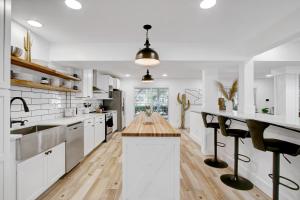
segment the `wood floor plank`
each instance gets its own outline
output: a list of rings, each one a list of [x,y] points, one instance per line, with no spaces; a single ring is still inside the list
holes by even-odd
[[[121,200],[122,186],[122,149],[121,134],[117,132],[109,142],[103,144],[94,151],[81,163],[69,173],[63,177],[47,191],[39,197],[39,200]],[[217,169],[206,166],[203,161],[206,157],[201,154],[199,146],[194,142],[184,132],[181,136],[181,190],[180,192],[181,200],[272,200],[256,187],[250,191],[239,191],[228,187],[220,181],[220,175],[227,173],[232,173],[232,168],[222,169]]]

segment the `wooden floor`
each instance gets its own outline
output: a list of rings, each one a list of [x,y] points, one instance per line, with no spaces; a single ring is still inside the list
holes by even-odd
[[[68,174],[61,179],[51,188],[38,199],[40,200],[90,200],[116,200],[120,199],[122,186],[121,171],[121,149],[121,136],[118,132],[109,142],[103,144],[90,155],[79,165]],[[240,191],[232,189],[226,186],[220,181],[219,176],[225,173],[232,173],[232,169],[219,169],[211,168],[203,164],[204,157],[199,150],[199,146],[190,139],[187,135],[183,134],[181,140],[181,200],[268,200],[272,199],[256,188],[250,191]]]

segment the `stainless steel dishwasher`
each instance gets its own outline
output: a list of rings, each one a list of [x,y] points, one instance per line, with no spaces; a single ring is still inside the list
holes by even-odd
[[[83,122],[79,122],[67,126],[66,137],[66,172],[68,172],[83,160],[84,156],[84,124]]]

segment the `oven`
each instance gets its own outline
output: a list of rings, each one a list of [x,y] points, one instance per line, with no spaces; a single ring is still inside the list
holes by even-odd
[[[106,142],[110,140],[112,138],[113,130],[113,117],[112,113],[106,113],[105,116],[105,130],[106,136],[105,140]]]

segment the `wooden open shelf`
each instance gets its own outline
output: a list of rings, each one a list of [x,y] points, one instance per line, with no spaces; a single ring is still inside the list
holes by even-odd
[[[11,64],[12,64],[29,69],[40,72],[46,74],[61,78],[66,80],[79,81],[80,81],[80,79],[67,74],[62,73],[48,67],[40,65],[35,63],[29,62],[23,59],[22,59],[12,56],[11,59]]]
[[[16,86],[24,87],[33,88],[41,89],[54,91],[69,92],[79,92],[79,90],[75,90],[68,88],[63,87],[59,87],[48,85],[38,83],[30,81],[23,80],[11,79],[11,85]]]

